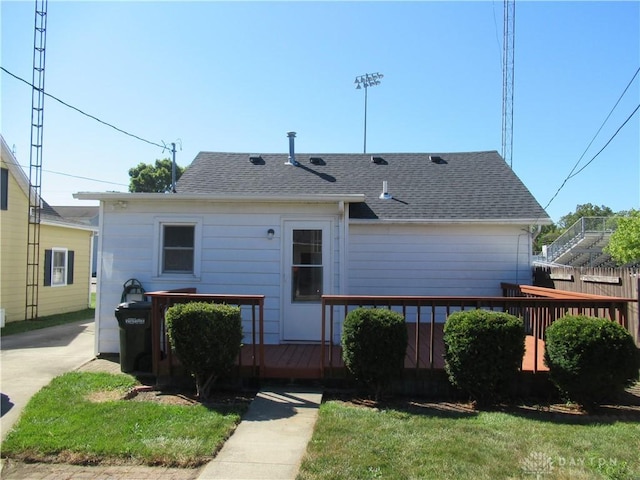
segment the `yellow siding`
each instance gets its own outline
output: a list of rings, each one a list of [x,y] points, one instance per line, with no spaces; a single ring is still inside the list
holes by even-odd
[[[8,210],[0,210],[0,308],[5,308],[5,318],[7,322],[24,319],[26,286],[26,258],[28,198],[13,176],[10,169],[8,188]],[[1,168],[8,168],[3,159]]]
[[[91,232],[86,230],[41,224],[40,231],[40,252],[38,282],[38,317],[86,309],[89,304]],[[29,200],[26,193],[18,183],[9,168],[8,209],[0,211],[0,308],[5,309],[5,321],[11,322],[25,319],[27,235],[28,227],[27,216]],[[57,287],[43,287],[44,273],[44,250],[56,247],[75,251],[74,281],[72,285]],[[3,157],[2,168],[7,168]]]
[[[48,225],[41,225],[40,254],[40,271],[38,305],[38,315],[43,316],[80,310],[89,307],[90,256],[91,232]],[[75,251],[74,283],[70,285],[54,287],[42,285],[44,277],[44,251],[53,248],[64,248]]]

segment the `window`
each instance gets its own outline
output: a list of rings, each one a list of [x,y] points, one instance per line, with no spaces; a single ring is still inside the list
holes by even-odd
[[[194,274],[195,233],[195,226],[191,225],[163,225],[163,232],[162,263],[161,273],[183,273]]]
[[[180,281],[200,281],[203,221],[201,217],[177,215],[154,218],[154,234],[152,258],[154,277],[173,278]]]
[[[74,258],[74,252],[63,248],[56,248],[49,250],[45,250],[44,286],[63,286],[73,284]]]
[[[322,230],[293,230],[292,260],[292,302],[301,302],[318,301],[321,299],[323,283],[322,237]]]
[[[8,210],[8,169],[4,168],[0,168],[0,210]]]

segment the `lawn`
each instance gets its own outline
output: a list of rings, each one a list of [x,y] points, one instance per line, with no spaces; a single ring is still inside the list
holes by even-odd
[[[416,404],[399,408],[368,408],[339,401],[328,401],[321,406],[318,420],[297,480],[342,479],[346,478],[359,479],[506,479],[524,478],[557,479],[640,479],[640,417],[636,412],[633,418],[612,415],[593,417],[515,409],[508,411],[480,411],[443,408],[443,404]]]
[[[119,399],[136,384],[135,378],[127,375],[114,375],[103,373],[72,372],[56,378],[32,398],[15,428],[2,445],[2,456],[25,461],[56,461],[70,463],[130,463],[179,467],[195,467],[209,461],[233,431],[247,405],[208,407],[201,405],[172,405],[155,402],[125,400]]]
[[[42,317],[40,317],[36,320],[25,320],[6,323],[4,328],[0,329],[0,336],[5,336],[17,334],[40,329],[76,322],[82,320],[93,320],[95,315],[95,310],[93,307],[78,311]]]

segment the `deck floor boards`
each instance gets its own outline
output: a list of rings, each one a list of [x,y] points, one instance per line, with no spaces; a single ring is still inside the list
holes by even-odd
[[[264,357],[265,361],[264,376],[268,378],[293,378],[320,379],[327,370],[332,369],[340,370],[344,368],[340,345],[325,346],[325,366],[321,365],[321,344],[290,344],[264,345]],[[430,350],[431,324],[421,324],[419,332],[420,343],[418,350],[418,370],[427,370],[431,368],[430,361]],[[444,369],[444,357],[443,324],[437,322],[434,326],[434,339],[433,368],[439,370]],[[405,364],[405,369],[416,369],[416,323],[407,323],[408,335],[408,343]],[[534,371],[534,357],[536,340],[531,336],[526,336],[525,353],[522,366],[523,371]],[[241,354],[241,360],[242,366],[250,366],[252,359],[252,345],[244,345]],[[537,371],[547,371],[543,362],[544,341],[537,340],[538,347],[537,358]]]

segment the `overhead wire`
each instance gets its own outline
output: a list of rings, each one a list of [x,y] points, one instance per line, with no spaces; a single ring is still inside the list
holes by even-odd
[[[116,182],[114,182],[87,177],[76,175],[60,172],[49,170],[43,169],[43,172],[74,178],[96,182],[113,185],[128,187],[129,185],[124,184]]]
[[[584,165],[580,169],[576,171],[580,163],[591,146],[607,122],[625,94],[640,72],[640,66],[634,74],[605,119],[587,146],[582,154],[576,162],[573,167],[544,208],[546,210],[564,187],[568,181],[580,173],[596,159],[619,133],[620,131],[637,112],[640,108],[640,103],[635,109],[620,126],[599,151]]]
[[[126,131],[98,118],[93,115],[89,114],[78,108],[58,98],[53,95],[43,91],[44,95],[79,113],[119,132],[126,135],[151,145],[164,149],[168,147],[146,139]],[[0,69],[9,75],[18,80],[35,89],[39,89],[28,81],[11,72],[0,65]]]

